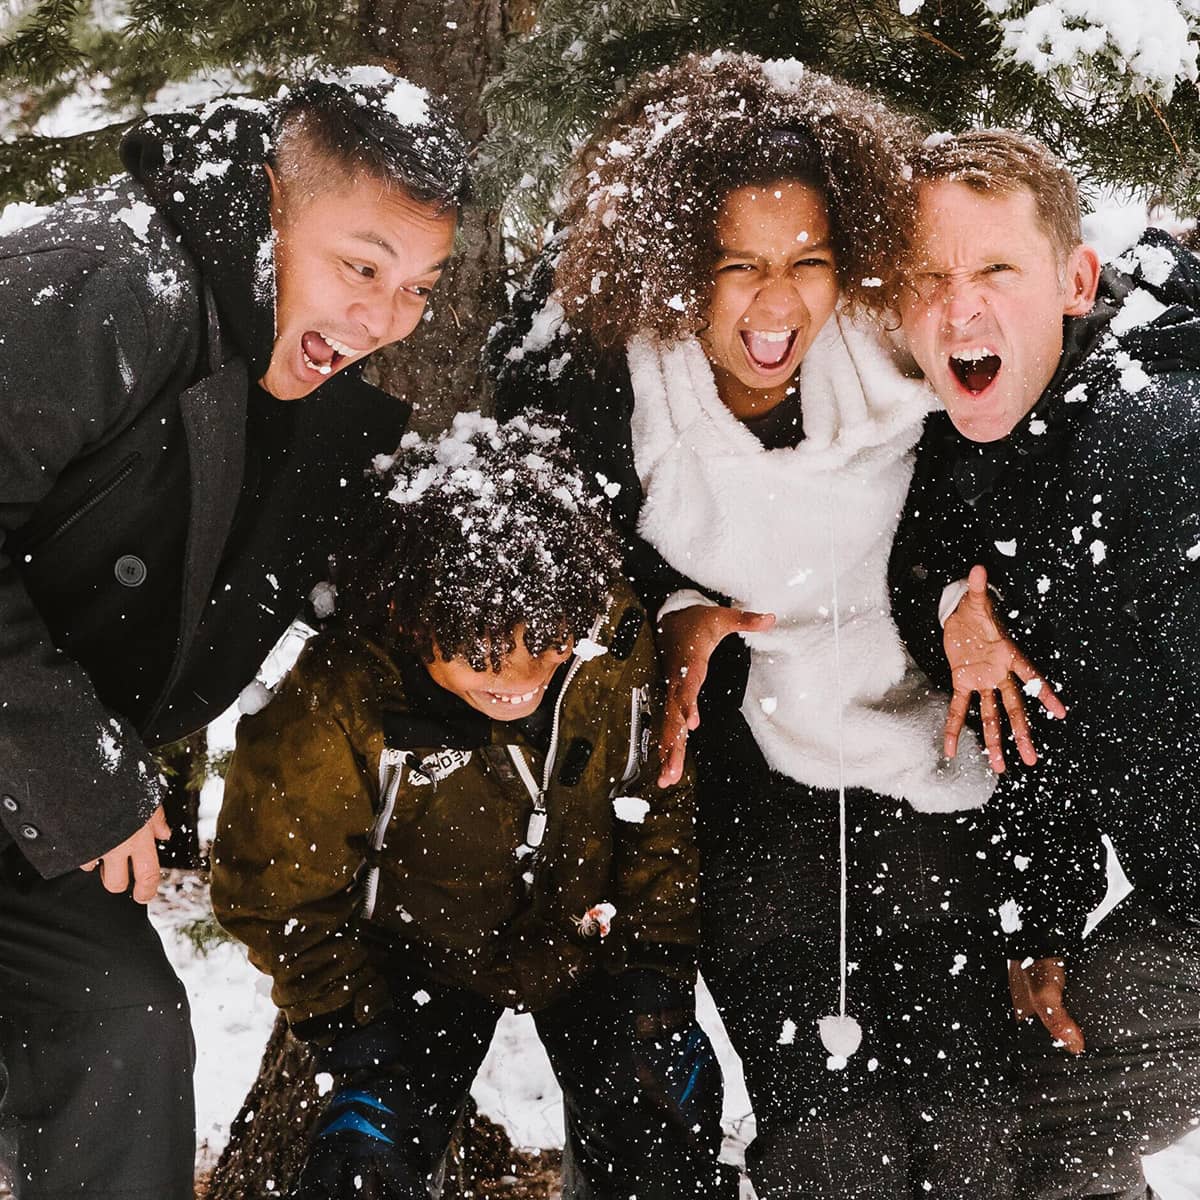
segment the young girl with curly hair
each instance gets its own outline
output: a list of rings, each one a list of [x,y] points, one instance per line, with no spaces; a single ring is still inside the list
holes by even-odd
[[[992,950],[983,879],[990,847],[976,819],[993,786],[983,756],[965,749],[950,763],[940,757],[945,703],[909,659],[889,614],[888,552],[912,472],[912,451],[934,399],[925,384],[904,374],[876,317],[891,301],[908,212],[902,155],[915,126],[858,91],[792,63],[719,52],[641,76],[577,157],[567,183],[566,225],[488,347],[502,413],[532,404],[567,415],[576,448],[611,493],[629,574],[660,622],[660,647],[672,696],[660,738],[663,783],[679,777],[689,730],[698,765],[704,974],[744,1068],[758,1130],[747,1164],[759,1196],[978,1197],[1007,1194],[996,1050],[1006,1013],[1002,957]]]

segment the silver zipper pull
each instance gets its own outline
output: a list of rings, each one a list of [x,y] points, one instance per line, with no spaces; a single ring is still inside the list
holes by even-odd
[[[535,810],[530,814],[525,839],[525,844],[533,848],[537,848],[542,844],[547,823],[547,814],[545,810]]]

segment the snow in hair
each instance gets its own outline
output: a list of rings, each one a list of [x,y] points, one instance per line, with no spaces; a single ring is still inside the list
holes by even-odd
[[[599,479],[588,478],[568,453],[560,427],[539,415],[517,416],[503,424],[474,412],[457,414],[449,430],[430,440],[407,434],[396,454],[377,457],[373,465],[378,481],[377,500],[355,539],[343,612],[362,631],[431,659],[435,645],[443,657],[462,656],[480,671],[489,663],[495,670],[514,647],[517,627],[523,627],[524,643],[533,654],[584,637],[603,605],[619,561]]]
[[[712,282],[716,219],[724,199],[736,188],[793,179],[817,189],[828,207],[839,282],[846,299],[873,309],[886,305],[910,206],[901,154],[914,137],[915,125],[860,91],[788,60],[765,61],[747,53],[696,55],[640,76],[576,158],[568,186],[567,222],[571,228],[554,275],[557,294],[569,321],[604,346],[620,345],[642,329],[669,341],[698,332],[705,323]],[[886,286],[865,286],[864,280],[883,281]]]

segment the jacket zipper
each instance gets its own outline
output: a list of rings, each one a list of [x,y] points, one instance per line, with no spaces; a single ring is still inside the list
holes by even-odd
[[[382,848],[387,828],[393,814],[405,764],[411,756],[409,752],[385,748],[380,757],[379,786],[381,800],[380,808],[370,835],[370,846],[377,851]],[[368,920],[373,914],[376,903],[380,870],[377,864],[369,869],[365,882],[362,915]]]
[[[574,656],[555,703],[548,749],[546,754],[542,779],[540,788],[519,746],[513,745],[507,747],[511,759],[534,805],[527,828],[525,841],[518,849],[519,858],[534,852],[540,847],[548,820],[545,798],[549,788],[558,748],[562,708],[569,687],[583,664],[584,659]],[[597,619],[589,633],[589,638],[594,640],[603,623],[605,613]]]
[[[135,451],[123,459],[114,475],[89,495],[67,516],[59,521],[49,532],[24,546],[27,552],[44,548],[55,541],[111,494],[131,473],[141,457],[140,452]]]

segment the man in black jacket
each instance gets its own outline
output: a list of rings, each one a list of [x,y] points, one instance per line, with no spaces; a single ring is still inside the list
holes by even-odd
[[[1145,1195],[1139,1155],[1170,1143],[1200,1116],[1200,699],[1200,267],[1167,235],[1153,230],[1107,270],[1081,239],[1077,193],[1069,173],[1035,142],[1004,131],[979,131],[928,142],[912,158],[919,213],[901,303],[904,330],[914,355],[947,408],[929,420],[891,563],[894,614],[906,643],[932,680],[955,688],[947,751],[974,692],[996,764],[1003,752],[998,709],[1007,708],[1018,748],[992,801],[1006,864],[996,880],[996,912],[1009,941],[1011,988],[1016,1015],[1041,1018],[1026,1031],[1027,1088],[1020,1148],[1021,1196]],[[1105,893],[1103,834],[1110,837],[1134,891],[1084,942],[1085,919]],[[1048,682],[1068,706],[1063,721],[1022,713],[1021,692],[1035,696]],[[964,641],[971,661],[949,678],[942,639]],[[964,610],[993,625],[984,636],[964,633]],[[966,590],[965,609],[939,627],[938,611],[950,609]]]
[[[0,1163],[21,1199],[66,1195],[181,1200],[192,1195],[193,1115],[188,1005],[142,907],[158,887],[155,839],[166,833],[150,749],[206,724],[235,698],[320,577],[355,479],[372,453],[398,443],[409,408],[358,378],[363,357],[412,333],[450,253],[466,184],[464,143],[433,96],[373,66],[319,78],[269,104],[243,99],[144,122],[122,144],[127,176],[62,203],[0,241],[0,575]]]

